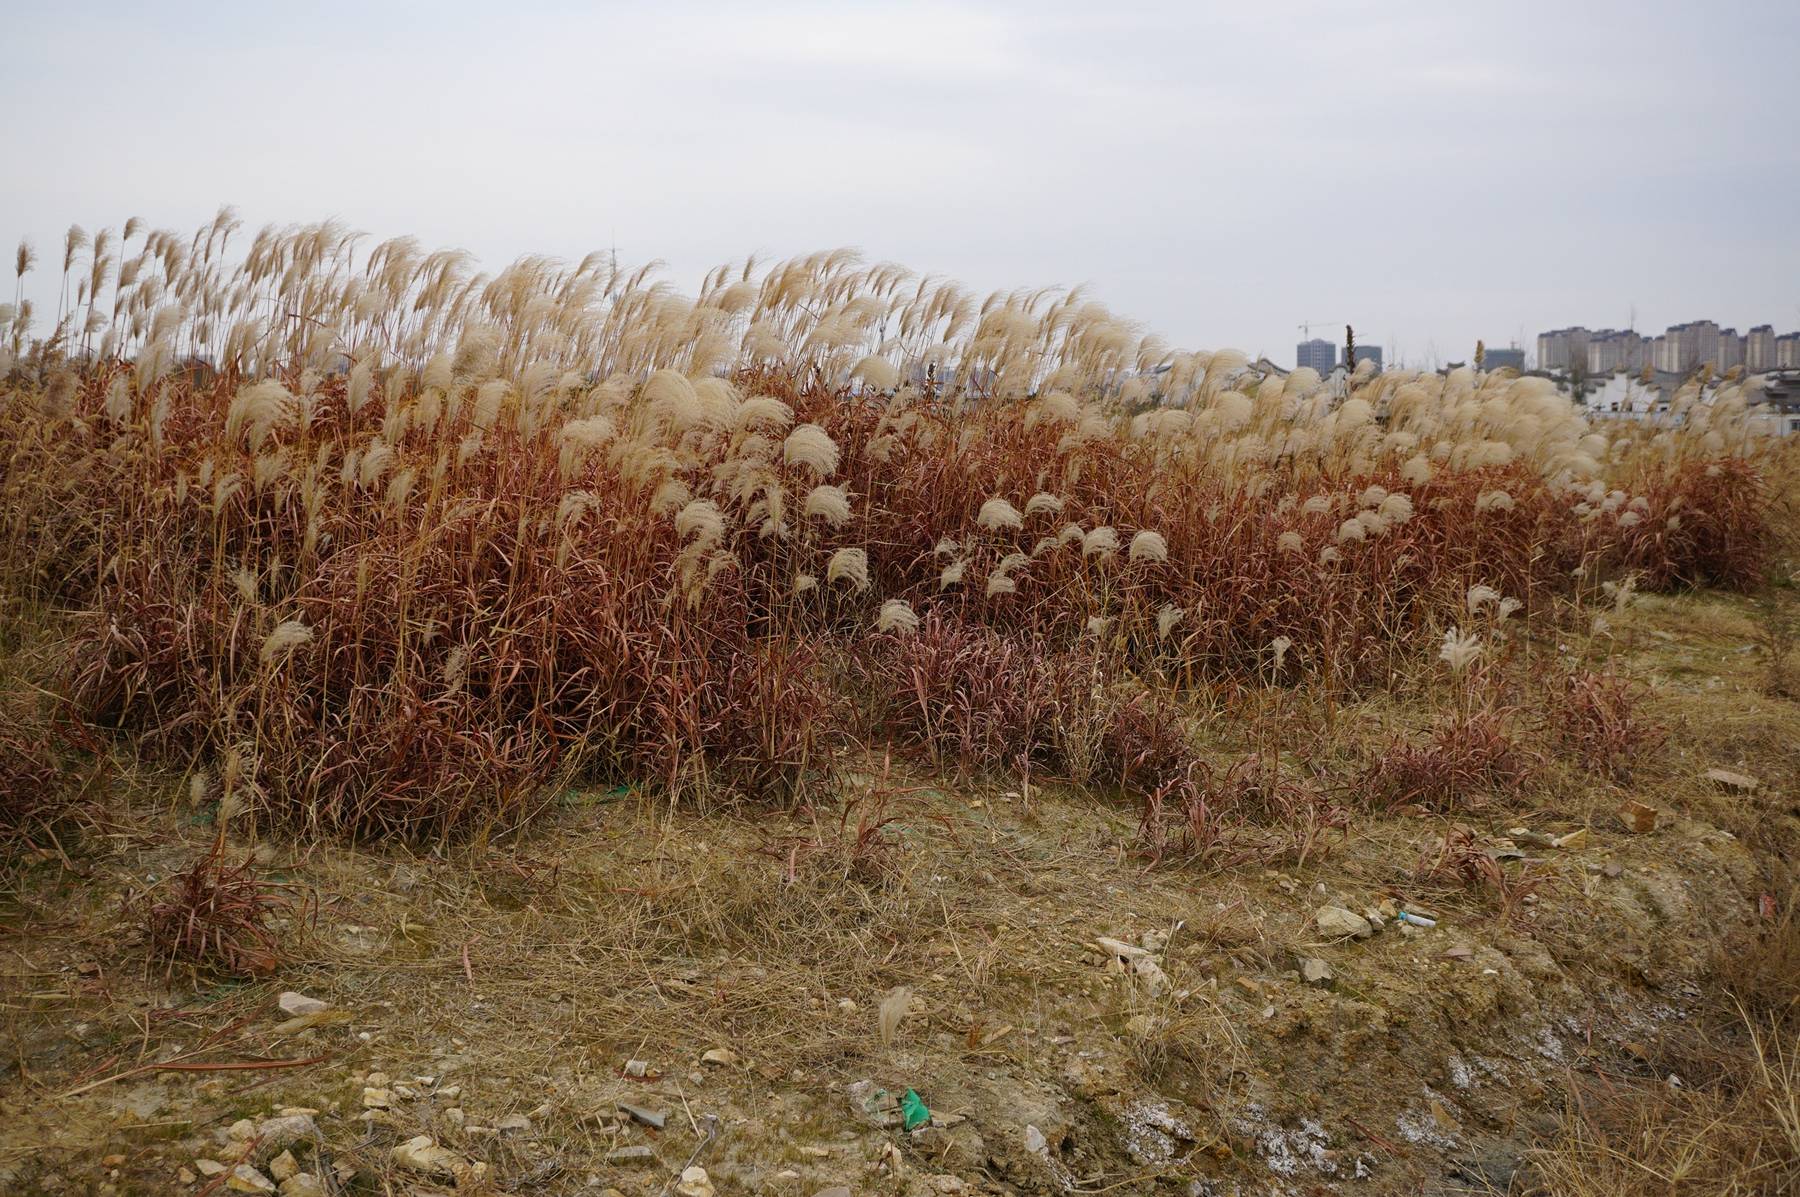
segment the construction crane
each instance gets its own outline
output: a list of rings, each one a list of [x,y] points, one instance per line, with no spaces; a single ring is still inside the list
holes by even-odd
[[[1324,321],[1314,320],[1300,323],[1297,327],[1308,340],[1312,339],[1311,328],[1314,324],[1323,326],[1332,325],[1339,323],[1338,321]]]

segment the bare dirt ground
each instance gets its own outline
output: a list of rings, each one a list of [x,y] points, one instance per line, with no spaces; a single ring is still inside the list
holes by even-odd
[[[1800,606],[1790,591],[1757,601],[1701,595],[1642,601],[1598,638],[1567,634],[1539,646],[1547,658],[1606,654],[1650,691],[1643,709],[1672,733],[1616,784],[1554,757],[1525,795],[1456,816],[1360,810],[1355,778],[1374,745],[1429,724],[1428,696],[1334,708],[1275,692],[1219,709],[1207,725],[1224,754],[1263,744],[1271,726],[1357,814],[1310,845],[1249,829],[1212,865],[1149,864],[1133,852],[1136,811],[1060,786],[954,776],[876,756],[845,761],[844,807],[782,816],[754,810],[670,811],[631,790],[564,793],[553,813],[507,839],[416,851],[390,845],[303,844],[234,827],[230,848],[313,895],[317,913],[278,928],[287,960],[265,980],[218,983],[149,965],[139,939],[144,896],[212,843],[212,811],[188,807],[184,779],[117,762],[98,826],[12,862],[0,903],[0,1190],[10,1193],[347,1193],[674,1194],[960,1193],[1423,1194],[1528,1192],[1545,1180],[1535,1150],[1571,1150],[1571,1109],[1597,1094],[1698,1092],[1707,1082],[1674,1071],[1674,1046],[1719,1023],[1732,956],[1760,951],[1789,908],[1784,867],[1800,838],[1800,704],[1773,685],[1767,606]],[[1494,868],[1437,868],[1445,836]],[[931,1111],[930,1123],[908,1130],[898,1103],[910,1088]],[[1650,809],[1654,828],[1617,813],[1629,798]],[[1705,778],[1718,767],[1748,776],[1756,788]]]

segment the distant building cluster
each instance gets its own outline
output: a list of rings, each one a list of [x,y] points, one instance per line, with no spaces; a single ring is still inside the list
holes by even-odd
[[[1328,375],[1341,364],[1340,348],[1332,342],[1321,338],[1315,338],[1296,344],[1296,368],[1305,367],[1314,369],[1322,375]],[[1357,345],[1355,349],[1353,367],[1365,361],[1370,361],[1378,373],[1384,366],[1382,349],[1375,345]]]
[[[1710,363],[1718,373],[1739,367],[1751,373],[1800,368],[1800,331],[1777,335],[1771,325],[1761,325],[1741,334],[1734,328],[1722,328],[1712,320],[1697,320],[1669,327],[1664,333],[1649,338],[1630,330],[1592,330],[1578,326],[1540,333],[1536,342],[1539,369],[1594,375],[1650,370],[1666,374],[1689,374]]]
[[[1523,374],[1525,367],[1525,349],[1516,347],[1484,348],[1482,368],[1487,371],[1493,371],[1509,367]]]

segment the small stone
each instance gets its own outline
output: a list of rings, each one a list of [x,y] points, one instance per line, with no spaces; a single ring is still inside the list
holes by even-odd
[[[111,1154],[104,1157],[101,1162],[104,1167],[110,1168],[114,1168],[118,1167],[124,1163],[127,1158],[122,1154]]]
[[[442,1100],[452,1102],[456,1101],[461,1097],[462,1087],[458,1085],[442,1087],[435,1092],[434,1096]]]
[[[292,1017],[296,1017],[321,1013],[330,1008],[327,1002],[292,991],[285,991],[278,996],[277,1003],[282,1012]]]
[[[208,1177],[217,1176],[227,1171],[226,1165],[212,1159],[203,1158],[194,1160],[194,1166],[201,1175]]]
[[[187,1167],[183,1166],[178,1169],[178,1178],[182,1183],[191,1185],[197,1181],[198,1175]]]
[[[835,1186],[817,1191],[812,1197],[852,1197],[851,1190],[845,1186]]]
[[[460,1128],[465,1122],[465,1112],[459,1107],[451,1107],[443,1111],[441,1116],[446,1123],[454,1127]]]
[[[1589,837],[1589,832],[1585,827],[1555,838],[1553,843],[1556,848],[1568,850],[1578,850],[1586,847]]]
[[[1708,769],[1703,775],[1703,778],[1730,792],[1749,794],[1755,792],[1760,786],[1760,780],[1745,774],[1720,768]]]
[[[259,1194],[268,1194],[277,1192],[275,1184],[259,1170],[249,1164],[240,1164],[232,1169],[225,1183],[225,1188],[232,1192]]]
[[[468,1164],[456,1153],[440,1146],[430,1136],[419,1135],[393,1148],[391,1158],[398,1167],[439,1177],[454,1177],[460,1169],[468,1169]]]
[[[729,1048],[719,1047],[707,1051],[702,1057],[702,1062],[711,1065],[726,1067],[736,1066],[738,1062],[738,1055]]]
[[[496,1128],[503,1133],[513,1133],[528,1134],[532,1132],[533,1126],[531,1119],[523,1114],[512,1114],[501,1119],[497,1124]]]
[[[264,1120],[257,1128],[257,1156],[264,1159],[297,1144],[308,1143],[317,1144],[322,1142],[322,1135],[316,1122],[310,1113],[291,1113]]]
[[[927,1182],[936,1192],[944,1197],[956,1197],[967,1189],[966,1183],[959,1177],[949,1174],[940,1174],[927,1178]]]
[[[291,1151],[284,1150],[269,1162],[268,1169],[269,1175],[277,1182],[284,1181],[299,1172],[299,1165]]]
[[[386,1073],[377,1071],[369,1073],[364,1082],[366,1086],[375,1087],[386,1087],[390,1082],[390,1078]]]
[[[695,1165],[687,1168],[681,1173],[680,1179],[675,1191],[683,1197],[715,1197],[715,1189],[705,1168]]]
[[[363,1106],[368,1109],[388,1109],[392,1103],[392,1094],[385,1088],[367,1087],[363,1090],[362,1099]]]
[[[623,1074],[628,1077],[637,1078],[643,1078],[648,1074],[649,1065],[647,1061],[636,1059],[629,1059],[624,1063]]]
[[[1618,817],[1626,829],[1635,834],[1646,834],[1655,830],[1658,820],[1659,813],[1657,809],[1634,799],[1628,799],[1617,810]]]
[[[654,1152],[649,1146],[634,1145],[614,1149],[608,1152],[605,1157],[606,1161],[612,1164],[632,1166],[642,1166],[650,1164],[654,1159]]]
[[[298,1172],[280,1184],[280,1197],[327,1197],[324,1187],[316,1176],[308,1172]]]
[[[1367,938],[1373,934],[1373,928],[1368,920],[1341,906],[1327,905],[1319,908],[1315,915],[1315,922],[1321,934],[1334,938]]]
[[[634,1120],[659,1130],[665,1127],[667,1117],[666,1113],[626,1103],[621,1102],[616,1104],[618,1110]]]
[[[853,999],[846,997],[841,999],[836,1003],[840,1013],[847,1015],[852,1015],[858,1012],[859,1007]]]
[[[800,1180],[800,1174],[792,1169],[783,1169],[776,1173],[775,1177],[778,1181],[789,1182]]]
[[[250,1119],[240,1119],[232,1124],[227,1132],[230,1139],[236,1141],[241,1141],[253,1138],[256,1132],[255,1124]]]
[[[1328,983],[1334,976],[1329,964],[1325,960],[1315,957],[1300,957],[1300,974],[1305,982],[1316,985]]]

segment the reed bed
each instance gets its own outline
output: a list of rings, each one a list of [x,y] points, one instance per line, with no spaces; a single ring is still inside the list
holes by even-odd
[[[262,232],[245,245],[226,211],[189,239],[127,223],[123,237],[72,230],[64,249],[66,311],[36,340],[25,304],[0,309],[0,570],[13,593],[78,613],[68,695],[86,720],[131,735],[147,751],[232,779],[234,809],[314,831],[420,836],[523,818],[555,779],[583,776],[652,786],[672,799],[734,794],[791,804],[819,794],[846,743],[878,739],[967,766],[1092,778],[1142,800],[1153,850],[1211,842],[1221,790],[1188,744],[1180,693],[1217,685],[1387,686],[1448,634],[1474,654],[1495,626],[1630,573],[1648,587],[1756,585],[1770,548],[1754,393],[1685,394],[1664,427],[1597,430],[1544,380],[1498,373],[1281,375],[1232,352],[1176,352],[1074,291],[1017,291],[985,297],[843,252],[714,270],[694,297],[597,254],[572,267],[533,257],[486,277],[465,256],[397,239],[370,247],[334,224]]]

